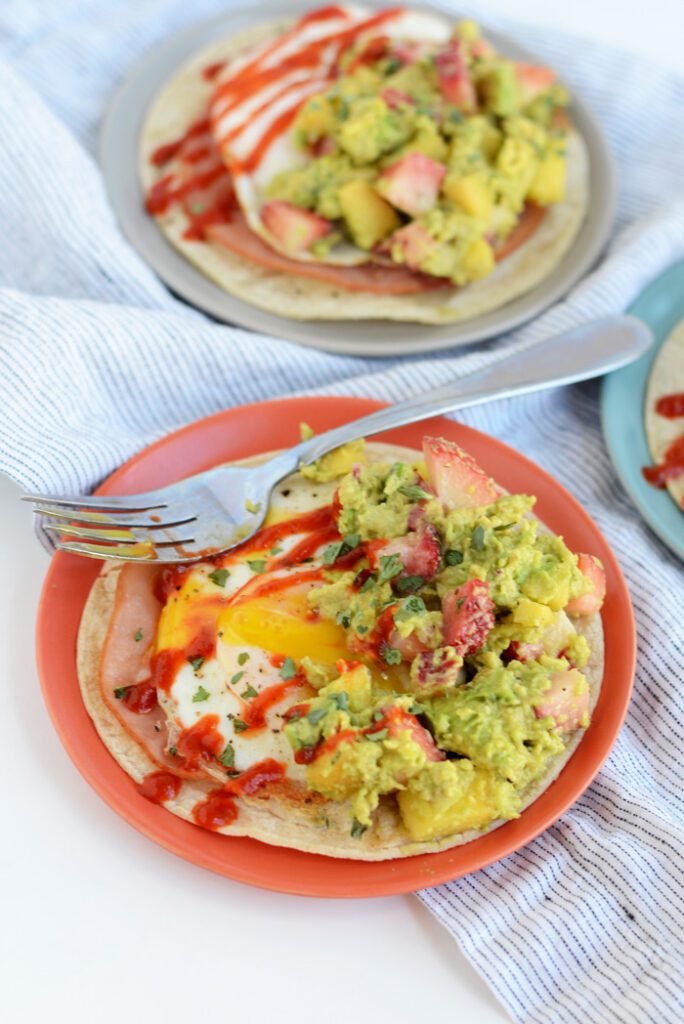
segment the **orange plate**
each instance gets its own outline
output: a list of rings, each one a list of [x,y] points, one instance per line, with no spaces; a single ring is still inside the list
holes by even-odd
[[[84,602],[101,565],[96,561],[59,552],[54,556],[43,587],[37,626],[38,665],[46,704],[66,750],[83,776],[110,806],[142,833],[185,859],[233,879],[267,889],[321,897],[368,897],[410,892],[476,871],[522,847],[554,822],[584,792],[608,754],[627,711],[635,663],[635,632],[628,590],[615,557],[600,531],[576,500],[548,474],[506,445],[466,426],[441,418],[386,433],[382,440],[420,448],[423,433],[442,436],[462,444],[494,478],[506,488],[538,496],[537,514],[553,531],[562,534],[572,550],[590,552],[601,558],[607,573],[607,597],[603,612],[606,646],[605,682],[589,731],[558,779],[517,819],[472,842],[451,851],[377,863],[333,859],[263,844],[251,839],[223,837],[190,824],[139,796],[132,782],[103,746],[82,703],[75,665],[76,638]],[[136,455],[105,482],[97,493],[126,494],[156,488],[223,462],[276,448],[296,439],[298,422],[306,420],[318,433],[378,409],[384,404],[368,400],[326,397],[271,401],[228,410],[182,428]]]

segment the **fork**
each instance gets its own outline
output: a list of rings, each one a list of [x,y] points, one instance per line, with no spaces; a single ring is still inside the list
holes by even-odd
[[[54,548],[95,558],[135,562],[190,563],[223,553],[250,538],[263,525],[273,488],[288,475],[347,442],[480,403],[570,383],[605,374],[637,359],[646,352],[654,339],[649,328],[633,316],[614,316],[589,322],[439,387],[306,440],[255,467],[219,466],[163,488],[123,497],[103,496],[99,497],[24,495],[22,500],[31,501]]]

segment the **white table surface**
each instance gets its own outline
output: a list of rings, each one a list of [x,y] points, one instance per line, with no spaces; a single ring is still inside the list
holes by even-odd
[[[448,935],[412,896],[352,901],[305,900],[251,889],[203,871],[158,848],[117,817],[82,780],[60,745],[42,703],[34,664],[33,643],[35,610],[48,559],[33,537],[29,510],[17,501],[18,488],[0,477],[1,570],[0,579],[0,661],[3,690],[3,800],[4,840],[0,846],[0,1016],[10,1024],[96,1021],[100,1024],[172,1022],[201,1019],[300,1024],[305,1015],[358,1024],[428,1020],[437,1014],[476,1024],[506,1024],[508,1016]],[[574,0],[563,4],[542,0],[499,1],[499,8],[517,17],[588,35],[648,55],[676,69],[681,68],[682,0]]]

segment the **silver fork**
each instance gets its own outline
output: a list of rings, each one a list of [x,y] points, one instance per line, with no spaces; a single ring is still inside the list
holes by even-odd
[[[646,352],[652,342],[652,332],[641,321],[628,315],[592,321],[440,387],[308,439],[254,468],[220,466],[163,488],[124,497],[93,497],[26,495],[22,498],[33,503],[54,548],[95,558],[170,563],[190,563],[224,552],[252,536],[264,522],[272,490],[284,477],[344,443],[444,413],[485,402],[599,376],[630,363]]]

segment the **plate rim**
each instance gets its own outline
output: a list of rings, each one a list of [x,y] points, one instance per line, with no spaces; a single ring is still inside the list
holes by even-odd
[[[44,701],[65,750],[85,780],[119,816],[160,846],[190,862],[240,882],[278,892],[319,897],[362,898],[410,893],[425,887],[452,880],[501,860],[550,827],[585,792],[610,752],[629,708],[636,658],[636,636],[630,594],[615,555],[596,523],[562,484],[536,464],[497,439],[465,425],[442,417],[383,434],[399,443],[417,443],[412,435],[426,427],[450,434],[464,444],[484,448],[491,459],[510,462],[510,472],[533,474],[542,504],[552,502],[563,514],[571,533],[588,531],[600,549],[611,584],[604,612],[606,647],[605,680],[614,662],[621,700],[600,695],[593,724],[556,780],[516,819],[465,845],[438,853],[378,862],[349,861],[275,847],[250,839],[220,836],[200,829],[137,795],[132,782],[101,741],[82,702],[75,665],[75,633],[88,592],[100,563],[59,552],[53,558],[41,590],[36,629],[37,662]],[[166,449],[178,446],[197,459],[196,434],[226,431],[251,417],[269,418],[265,431],[282,431],[283,422],[292,422],[293,432],[302,416],[312,423],[348,420],[386,405],[373,399],[345,398],[283,398],[229,409],[182,427],[138,452],[107,479],[97,492],[129,493],[147,462],[159,476],[154,460],[157,455],[167,477],[170,460]],[[237,868],[230,863],[231,848],[228,844],[248,844],[249,865]],[[77,604],[74,609],[53,603],[59,590]],[[261,858],[283,868],[283,876],[274,878],[269,867],[259,868]],[[242,435],[235,443],[244,454],[254,454],[254,448]],[[54,642],[61,651],[62,668],[58,669]],[[74,740],[72,718],[83,731]],[[567,774],[575,762],[575,777]],[[288,874],[287,864],[297,869]],[[558,512],[549,517],[553,524]]]
[[[570,291],[595,265],[605,249],[614,223],[617,197],[615,164],[610,146],[597,118],[579,95],[572,94],[571,112],[589,150],[590,174],[589,204],[578,234],[559,265],[538,285],[502,306],[459,324],[431,325],[385,320],[370,321],[298,320],[281,317],[252,306],[222,289],[176,251],[143,210],[143,195],[137,171],[139,133],[151,101],[176,68],[212,38],[212,33],[255,24],[268,18],[310,10],[320,4],[306,0],[294,0],[286,6],[279,0],[263,0],[252,7],[242,6],[191,24],[157,44],[131,66],[110,99],[99,133],[98,158],[108,197],[118,224],[131,245],[173,295],[221,322],[332,353],[375,358],[413,355],[472,345],[508,332],[541,314]],[[484,27],[496,44],[522,59],[534,61],[536,57],[509,35]],[[438,0],[421,5],[453,20],[461,15]],[[126,179],[121,172],[122,150],[128,155]],[[382,0],[363,0],[373,8],[388,6]],[[132,102],[142,92],[140,102]]]
[[[603,436],[613,467],[629,499],[649,528],[671,552],[684,562],[684,510],[680,514],[680,520],[672,520],[680,526],[681,539],[666,526],[664,520],[671,518],[676,507],[670,495],[651,486],[639,475],[632,473],[634,460],[625,460],[620,450],[618,439],[620,433],[619,422],[624,419],[624,396],[621,391],[639,388],[639,403],[638,436],[645,450],[649,452],[644,422],[644,413],[646,393],[653,363],[674,325],[663,330],[662,321],[668,321],[676,315],[678,321],[684,319],[684,295],[673,286],[671,293],[674,297],[668,311],[657,317],[658,324],[653,323],[654,315],[645,316],[641,311],[661,289],[667,288],[670,278],[684,287],[684,258],[671,264],[648,283],[626,312],[640,318],[651,327],[655,336],[654,344],[639,360],[608,375],[601,384],[600,413]]]

